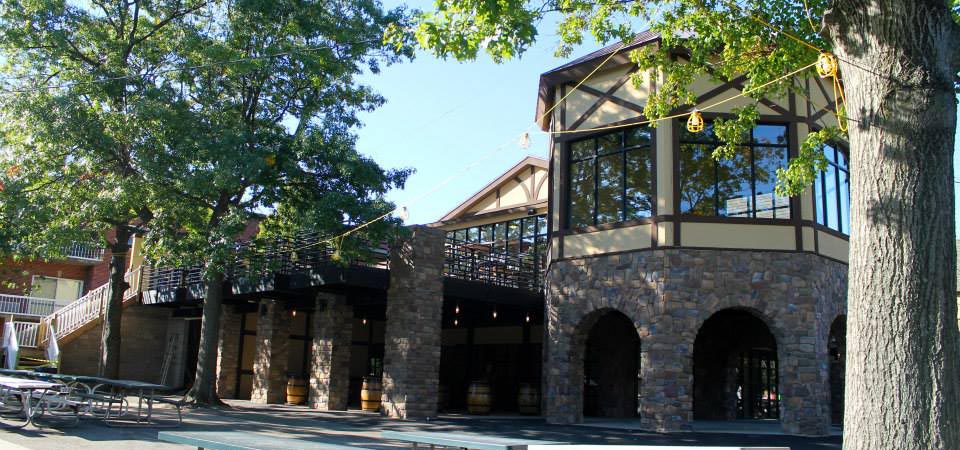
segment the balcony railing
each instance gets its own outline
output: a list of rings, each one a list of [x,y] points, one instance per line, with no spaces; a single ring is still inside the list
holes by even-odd
[[[67,258],[93,262],[98,262],[102,261],[106,249],[90,244],[74,243],[67,246],[63,249]]]
[[[85,295],[77,300],[69,304],[52,314],[45,319],[54,323],[57,336],[63,336],[79,328],[85,324],[100,317],[108,301],[109,287],[109,283],[90,291]]]
[[[36,348],[38,345],[39,326],[40,324],[36,322],[28,322],[14,321],[13,323],[17,336],[18,343],[20,347]]]
[[[57,306],[56,300],[50,299],[11,295],[0,294],[0,313],[27,316],[35,316],[40,317],[49,315],[53,313]]]
[[[445,248],[445,257],[444,274],[449,277],[471,281],[477,281],[498,286],[524,289],[538,292],[542,287],[541,273],[542,269],[542,261],[539,256],[531,253],[509,253],[490,244],[467,243],[448,239]]]

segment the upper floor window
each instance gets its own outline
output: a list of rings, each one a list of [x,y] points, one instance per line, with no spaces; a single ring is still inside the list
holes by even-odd
[[[546,215],[536,215],[500,222],[447,231],[446,236],[448,241],[453,244],[476,244],[485,246],[494,251],[516,254],[522,253],[540,255],[545,253],[547,237]]]
[[[571,142],[568,147],[569,175],[567,224],[570,229],[648,217],[652,215],[652,162],[651,135],[649,127],[636,127]]]
[[[790,217],[789,197],[775,195],[776,169],[788,165],[789,149],[786,125],[774,124],[763,124],[756,126],[737,149],[733,158],[717,161],[712,156],[713,151],[721,144],[713,131],[713,124],[709,122],[702,133],[690,133],[681,125],[679,157],[680,167],[680,213],[685,214],[708,216],[785,219]]]
[[[844,234],[850,234],[850,204],[849,175],[848,161],[844,151],[834,146],[826,145],[821,149],[828,162],[827,169],[819,173],[814,183],[814,192],[816,208],[816,222]]]
[[[29,296],[31,297],[70,301],[76,300],[81,296],[83,289],[83,280],[77,280],[36,275],[32,279],[32,287]]]

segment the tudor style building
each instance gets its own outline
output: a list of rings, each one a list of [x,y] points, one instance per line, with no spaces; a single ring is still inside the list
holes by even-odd
[[[786,198],[774,194],[776,168],[785,167],[808,132],[835,120],[821,105],[833,105],[825,84],[816,77],[796,80],[806,94],[759,100],[760,122],[732,159],[717,162],[710,155],[718,144],[709,121],[755,100],[740,97],[702,115],[708,120],[704,133],[688,133],[683,120],[641,126],[646,98],[663,80],[657,72],[646,73],[640,87],[629,81],[635,69],[626,54],[633,48],[661,44],[656,33],[642,33],[573,93],[573,86],[605,60],[619,44],[598,51],[541,75],[537,113],[549,110],[557,100],[566,97],[539,125],[553,134],[550,157],[549,259],[546,274],[545,416],[552,423],[580,422],[584,415],[638,417],[644,427],[659,430],[685,430],[698,419],[778,419],[788,434],[825,435],[842,402],[843,323],[846,305],[849,196],[846,153],[841,144],[824,147],[830,168],[819,176],[815,187],[798,197]],[[736,95],[743,89],[744,76],[719,85],[705,76],[693,83],[699,107]]]

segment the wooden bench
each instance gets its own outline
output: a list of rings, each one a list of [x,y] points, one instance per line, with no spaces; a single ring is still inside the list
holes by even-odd
[[[305,440],[286,438],[274,435],[266,435],[240,431],[178,431],[176,432],[158,432],[158,439],[162,441],[193,446],[199,449],[214,450],[370,450],[356,447],[317,442]]]
[[[400,441],[412,443],[414,449],[421,445],[428,445],[431,449],[437,446],[481,450],[527,450],[533,446],[547,446],[561,444],[556,442],[494,437],[480,435],[457,433],[427,432],[408,432],[384,431],[380,434],[382,439]]]

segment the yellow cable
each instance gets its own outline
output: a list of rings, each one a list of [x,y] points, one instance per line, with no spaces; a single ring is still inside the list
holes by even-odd
[[[692,111],[662,117],[662,118],[624,124],[605,126],[587,129],[553,131],[544,133],[553,135],[579,133],[631,127],[641,125],[688,116]],[[744,96],[787,78],[791,77],[816,65],[817,61],[808,65],[756,87],[747,89],[736,95],[713,103],[702,108],[695,108],[695,110],[703,111],[724,104],[733,100]]]
[[[811,11],[808,2],[808,0],[803,0],[807,20],[811,28],[814,33],[819,34],[819,33],[814,24],[812,20]]]

